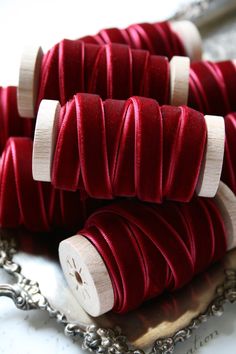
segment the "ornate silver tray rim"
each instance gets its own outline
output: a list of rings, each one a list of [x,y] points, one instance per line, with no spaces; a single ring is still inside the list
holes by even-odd
[[[20,265],[14,262],[13,257],[16,252],[15,244],[13,240],[8,241],[0,238],[0,268],[4,269],[6,272],[15,278],[15,284],[0,284],[0,296],[5,296],[11,298],[18,309],[25,310],[42,310],[48,312],[49,316],[56,319],[55,320],[64,326],[64,332],[66,336],[78,338],[83,349],[87,349],[91,352],[109,354],[132,354],[144,354],[143,350],[130,347],[126,338],[118,327],[114,328],[99,328],[95,325],[91,325],[84,328],[80,325],[69,322],[64,314],[51,306],[46,297],[41,293],[39,285],[36,281],[28,279],[22,274]],[[219,316],[223,314],[225,303],[236,303],[236,270],[228,268],[225,272],[225,282],[216,289],[216,297],[209,305],[205,312],[193,319],[189,325],[176,332],[173,336],[165,338],[160,338],[155,341],[149,354],[170,354],[174,352],[175,345],[179,342],[182,342],[191,337],[194,330],[213,316]]]

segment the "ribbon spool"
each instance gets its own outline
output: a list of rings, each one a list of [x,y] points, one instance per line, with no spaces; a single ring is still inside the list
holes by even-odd
[[[74,295],[86,312],[93,316],[98,316],[111,310],[114,304],[114,295],[111,280],[106,266],[96,248],[82,235],[75,235],[61,242],[59,248],[59,255],[61,264],[66,280]],[[236,199],[234,194],[226,185],[221,182],[214,201],[223,218],[226,229],[227,239],[227,249],[228,251],[236,247]]]
[[[43,52],[41,47],[31,47],[33,48],[28,48],[24,51],[22,56],[19,74],[18,93],[18,108],[19,114],[23,117],[34,118],[36,113],[35,110],[35,103],[38,93],[39,81],[40,75],[43,56]],[[191,60],[200,60],[202,52],[202,47],[201,38],[197,28],[194,24],[188,21],[178,21],[176,22],[172,22],[171,26],[181,39],[184,45],[187,54]]]
[[[58,123],[60,109],[60,105],[58,101],[50,100],[43,100],[40,105],[39,111],[36,122],[34,143],[33,148],[33,162],[32,160],[33,178],[36,180],[50,182],[53,158],[58,132]],[[210,197],[214,197],[219,185],[224,155],[225,137],[224,119],[219,116],[205,116],[207,131],[207,142],[205,150],[205,157],[202,163],[196,191],[199,196]]]
[[[220,62],[201,61],[190,64],[186,57],[176,56],[170,60],[170,101],[172,105],[182,105],[187,104],[188,106],[207,114],[214,115],[225,115],[236,110],[234,89],[236,81],[236,65],[235,60],[220,61]]]

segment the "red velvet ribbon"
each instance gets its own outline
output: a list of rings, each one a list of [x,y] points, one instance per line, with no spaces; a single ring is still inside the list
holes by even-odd
[[[236,81],[236,66],[234,61],[229,60],[216,63],[208,61],[195,62],[191,64],[189,87],[189,95],[188,104],[189,106],[207,114],[218,115],[225,115],[236,110],[236,97],[235,93]]]
[[[79,232],[91,241],[101,255],[106,265],[111,278],[114,292],[114,311],[122,313],[132,310],[139,306],[146,300],[156,296],[167,290],[173,291],[182,287],[187,283],[197,274],[205,270],[211,264],[222,258],[226,251],[226,234],[224,224],[220,213],[212,200],[194,197],[189,204],[182,203],[166,202],[160,206],[156,204],[149,204],[128,200],[115,203],[97,211],[86,221],[84,229]]]
[[[86,36],[79,39],[86,43],[98,44],[100,45],[114,43],[126,44],[127,45],[134,49],[143,49],[147,50],[152,54],[164,55],[170,58],[174,55],[187,55],[182,41],[176,32],[172,30],[170,23],[166,21],[162,22],[150,24],[151,23],[145,23],[135,24],[130,26],[125,29],[111,28],[101,30],[97,35],[91,36]]]
[[[82,113],[83,107],[92,107],[91,101],[89,105],[83,100],[93,98],[99,105],[104,105],[104,111],[109,119],[105,120],[106,136],[106,149],[102,153],[103,164],[97,163],[95,158],[99,145],[95,145],[95,150],[88,151],[90,158],[85,158],[83,169],[80,165],[79,146],[70,142],[77,141],[77,116],[76,105],[68,103],[61,111],[61,128],[58,139],[56,152],[59,161],[53,163],[58,169],[57,183],[63,188],[73,187],[73,189],[81,189],[77,193],[57,191],[51,188],[49,184],[36,182],[32,180],[31,165],[32,142],[28,139],[10,139],[1,159],[0,224],[5,227],[16,227],[23,224],[30,230],[40,231],[63,227],[67,229],[75,228],[80,223],[80,214],[85,221],[85,217],[104,201],[87,199],[84,189],[82,172],[85,168],[85,175],[91,179],[87,188],[94,188],[91,193],[97,195],[101,184],[103,189],[100,193],[110,193],[110,182],[108,173],[114,176],[116,174],[122,177],[115,179],[122,182],[115,187],[119,191],[126,190],[133,197],[137,191],[137,196],[142,199],[155,199],[161,201],[162,193],[169,198],[182,198],[185,193],[186,183],[175,181],[185,177],[184,168],[192,163],[196,169],[195,159],[188,149],[193,145],[191,140],[195,133],[190,130],[188,134],[184,133],[185,138],[190,137],[183,145],[182,149],[190,161],[180,159],[181,164],[176,163],[175,152],[178,156],[180,135],[178,129],[179,118],[183,112],[179,108],[161,107],[156,104],[158,115],[154,115],[150,110],[154,108],[153,101],[149,99],[131,99],[128,104],[122,101],[116,101],[114,106],[111,99],[101,103],[97,96],[85,95],[79,95],[78,106]],[[125,126],[118,116],[123,113],[126,104],[126,114],[128,105],[132,115],[142,100],[147,104],[147,114],[153,119],[142,119],[147,126],[138,125],[131,131],[138,136],[148,135],[148,143],[144,143],[142,138],[136,149],[137,159],[128,154],[134,152],[134,139],[130,133],[124,136],[129,137],[127,147],[123,149],[119,141],[116,146],[117,135],[122,136],[122,130]],[[236,161],[235,154],[236,114],[231,114],[225,117],[226,140],[222,179],[236,194]],[[192,173],[192,168],[188,168],[186,178],[195,182],[197,176]],[[117,169],[119,151],[129,152],[121,159],[120,169]],[[86,146],[81,148],[85,155],[95,141],[92,135],[91,142]],[[163,146],[157,138],[158,129],[164,130],[160,136],[164,142]],[[92,133],[101,132],[101,128],[97,130],[92,129]],[[189,114],[198,114],[192,110],[189,110]],[[191,188],[189,194],[190,196],[195,189]],[[152,140],[152,130],[156,133]],[[101,183],[104,177],[107,184]],[[161,163],[165,164],[166,160],[166,167],[161,167]],[[95,171],[94,175],[90,173],[90,169]],[[103,198],[112,196],[103,194]],[[74,198],[73,213],[71,207]],[[151,155],[152,147],[155,154]],[[193,124],[194,129],[194,120],[189,119]],[[202,121],[201,114],[198,121]],[[140,161],[137,165],[133,161]],[[133,164],[129,163],[131,158]],[[84,139],[83,144],[87,145]],[[74,118],[69,118],[73,114]],[[35,209],[31,206],[35,204]],[[88,208],[88,213],[84,210]],[[75,213],[76,209],[80,211]]]
[[[126,99],[133,95],[145,96],[158,100],[160,104],[169,104],[169,64],[167,58],[149,54],[154,51],[134,50],[124,44],[109,44],[105,45],[91,44],[100,41],[89,39],[90,44],[79,41],[63,40],[46,53],[43,59],[37,105],[36,110],[43,98],[52,99],[58,99],[63,105],[78,92],[98,93],[103,99],[111,98]],[[224,61],[216,63],[208,61],[192,62],[190,71],[188,107],[189,106],[205,114],[224,115],[236,110],[235,88],[236,84],[236,66],[234,61]],[[174,43],[169,39],[168,44],[173,49]],[[110,43],[109,34],[106,40]],[[149,46],[143,46],[138,47],[152,48]]]
[[[84,194],[80,192],[65,192],[54,189],[49,183],[43,183],[34,181],[32,175],[32,141],[28,138],[10,138],[2,155],[0,162],[0,225],[4,228],[16,228],[22,225],[30,231],[48,231],[52,230],[69,231],[75,231],[82,226],[87,217],[97,208],[105,203],[100,200],[91,200]]]
[[[72,100],[62,107],[60,113],[58,137],[56,143],[52,171],[52,183],[55,188],[74,191],[78,189],[85,190],[90,197],[108,199],[120,196],[132,197],[136,196],[141,200],[160,203],[165,198],[178,201],[189,201],[192,197],[197,183],[204,152],[206,140],[206,124],[202,114],[187,107],[160,106],[155,100],[141,97],[132,97],[126,101],[112,100],[107,100],[103,102],[99,96],[88,94],[76,94]]]
[[[33,126],[34,122],[30,119],[22,119],[19,115],[17,109],[16,96],[16,92],[17,88],[12,86],[4,88],[0,86],[0,153],[2,153],[8,137],[13,136],[20,136],[33,137]]]
[[[236,113],[230,113],[232,114],[228,114],[225,118],[225,130],[226,136],[225,149],[223,166],[222,173],[222,179],[236,195],[236,153],[235,155],[236,149]]]
[[[59,99],[62,105],[75,94],[81,92],[97,93],[104,98],[126,99],[132,95],[141,95],[156,98],[161,103],[169,103],[169,68],[167,59],[175,55],[186,55],[182,41],[172,29],[168,22],[161,22],[152,24],[144,23],[132,25],[122,31],[116,28],[104,29],[94,36],[88,36],[75,40],[64,40],[56,45],[44,55],[42,65],[37,108],[42,98],[53,99]],[[157,54],[165,57],[157,57]]]
[[[169,102],[169,63],[166,57],[150,55],[149,51],[133,50],[126,45],[113,44],[102,46],[91,44],[85,44],[80,41],[64,40],[53,47],[43,58],[38,98],[38,106],[43,98],[52,99],[58,99],[61,104],[65,104],[75,93],[82,92],[95,93],[100,95],[104,99],[109,98],[126,99],[133,95],[147,96],[156,99],[163,104]]]
[[[211,199],[198,198],[194,196],[190,203],[182,203],[166,202],[161,205],[143,203],[133,200],[119,201],[95,212],[87,221],[84,229],[80,232],[88,238],[96,247],[102,256],[108,268],[114,289],[115,301],[114,311],[123,313],[135,308],[146,300],[156,296],[167,290],[173,291],[183,286],[197,274],[203,271],[211,264],[221,259],[226,250],[226,237],[223,221],[219,211]],[[52,188],[50,184],[37,182],[32,179],[31,170],[32,142],[27,138],[10,138],[0,160],[0,223],[2,227],[18,227],[22,225],[32,231],[46,231],[55,229],[72,231],[76,228],[81,227],[87,216],[104,202],[83,198],[79,192],[63,192]],[[27,244],[27,249],[32,249],[32,244]],[[21,242],[26,242],[25,236]],[[27,237],[27,243],[32,241]]]

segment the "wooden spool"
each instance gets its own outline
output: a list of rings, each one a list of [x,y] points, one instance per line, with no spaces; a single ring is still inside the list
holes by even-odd
[[[54,100],[42,100],[39,108],[38,115],[36,122],[33,146],[32,167],[32,171],[34,180],[40,181],[51,182],[51,169],[54,155],[54,151],[57,137],[58,133],[58,121],[60,109],[61,107],[59,102]]]
[[[42,100],[39,109],[35,130],[35,135],[33,145],[33,156],[32,160],[33,178],[39,181],[51,182],[51,172],[54,155],[55,146],[58,133],[58,122],[60,107],[59,101],[49,100]],[[205,154],[199,175],[196,191],[199,196],[208,197],[214,197],[218,188],[221,174],[224,154],[225,134],[224,119],[219,116],[205,116],[207,131],[207,140]]]
[[[107,312],[113,308],[114,302],[114,295],[111,280],[106,265],[98,252],[91,242],[81,235],[77,235],[61,242],[59,246],[59,254],[61,265],[67,281],[74,295],[86,312],[95,317]]]
[[[202,43],[201,36],[195,24],[190,21],[184,20],[186,21],[177,21],[171,22],[171,26],[174,31],[178,34],[182,41],[184,45],[186,52],[187,56],[189,56],[192,61],[197,61],[201,60],[202,56]]]
[[[22,55],[19,74],[18,94],[17,92],[18,100],[18,109],[20,116],[28,118],[34,118],[36,113],[35,110],[35,105],[38,94],[39,84],[43,54],[42,48],[33,46],[25,49]],[[178,21],[176,22],[171,23],[172,30],[176,32],[183,42],[184,44],[187,55],[193,60],[201,60],[202,50],[201,37],[195,25],[189,21]]]
[[[220,182],[218,190],[214,200],[217,206],[220,211],[224,221],[226,229],[227,235],[228,245],[227,249],[230,250],[236,248],[236,197],[234,193],[222,182]]]
[[[206,115],[205,118],[207,129],[207,142],[205,152],[205,156],[203,160],[200,172],[196,189],[197,196],[210,197],[214,197],[217,191],[219,185],[222,169],[224,155],[225,137],[225,130],[224,121],[223,117],[217,116],[212,116]]]
[[[103,260],[98,252],[91,242],[86,239],[83,235],[75,235],[61,242],[59,248],[59,255],[61,264],[66,280],[74,295],[86,312],[95,317],[110,311],[113,307],[114,301],[114,294],[109,273]],[[232,191],[220,181],[220,185],[214,200],[222,215],[225,224],[228,241],[227,249],[230,250],[236,247],[236,198]]]
[[[38,89],[41,69],[41,65],[43,56],[43,52],[41,47],[31,46],[33,47],[27,47],[23,53],[20,66],[18,87],[17,94],[17,101],[18,109],[20,116],[27,118],[35,118],[35,107],[38,93]]]
[[[190,60],[188,57],[174,56],[170,61],[170,104],[175,106],[186,105],[188,101],[189,87],[190,64]]]

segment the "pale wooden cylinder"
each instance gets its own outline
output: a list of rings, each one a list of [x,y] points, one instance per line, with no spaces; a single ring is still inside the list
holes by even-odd
[[[184,20],[186,21],[173,21],[171,24],[172,29],[178,34],[182,41],[185,48],[187,55],[191,58],[189,59],[197,61],[201,60],[202,56],[202,42],[200,33],[195,24],[190,21]]]
[[[197,195],[205,197],[214,197],[217,191],[219,185],[222,169],[224,155],[225,139],[225,128],[224,121],[223,117],[217,116],[212,116],[206,115],[205,118],[207,129],[207,142],[205,152],[205,156],[203,160],[196,189]]]
[[[20,116],[27,118],[35,118],[35,107],[38,93],[38,89],[43,55],[42,47],[34,46],[26,48],[22,55],[19,74],[19,79],[17,93],[17,101],[18,109]]]
[[[114,294],[110,276],[102,258],[91,242],[85,237],[81,235],[77,235],[61,242],[59,246],[59,252],[60,262],[68,284],[74,295],[86,312],[95,317],[107,312],[113,308],[114,302]]]
[[[231,191],[229,187],[224,184],[223,182],[220,182],[218,190],[216,196],[214,200],[218,208],[219,209],[224,220],[224,223],[226,228],[228,244],[228,250],[230,250],[236,247],[236,198],[235,194]]]
[[[54,100],[42,100],[39,109],[36,122],[34,138],[33,144],[32,167],[33,176],[34,180],[40,181],[51,182],[51,171],[54,155],[55,146],[58,133],[58,121],[60,109],[61,107],[59,102]]]
[[[188,101],[189,87],[190,62],[190,60],[188,57],[174,56],[170,61],[170,104],[175,106],[186,105]]]

